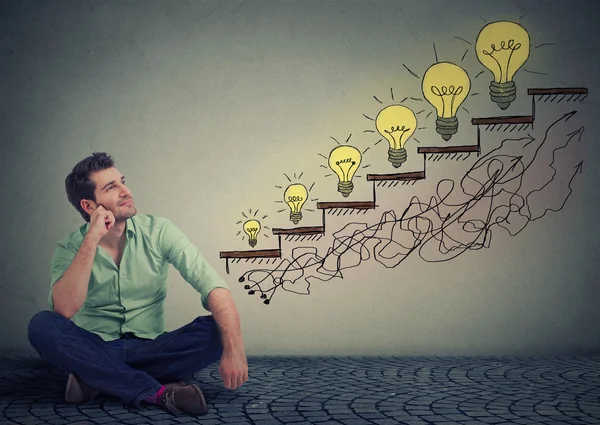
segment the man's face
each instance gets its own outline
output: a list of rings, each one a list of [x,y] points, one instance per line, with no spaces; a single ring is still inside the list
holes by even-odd
[[[101,205],[106,209],[112,212],[117,222],[126,220],[134,216],[137,212],[133,200],[131,191],[125,184],[125,178],[116,168],[112,167],[107,169],[91,173],[90,179],[95,182],[96,187],[95,191],[96,205]]]

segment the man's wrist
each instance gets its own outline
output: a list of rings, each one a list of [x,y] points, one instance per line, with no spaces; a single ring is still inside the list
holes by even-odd
[[[84,242],[88,241],[87,242],[94,245],[99,245],[101,238],[94,234],[90,232],[88,232],[84,237]]]
[[[241,351],[243,352],[244,348],[243,347],[243,341],[241,337],[234,337],[232,338],[223,338],[222,341],[223,347],[223,351],[225,354],[230,353]]]

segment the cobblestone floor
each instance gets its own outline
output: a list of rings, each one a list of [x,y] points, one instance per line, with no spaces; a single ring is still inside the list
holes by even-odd
[[[7,424],[173,424],[197,423],[206,425],[229,424],[382,424],[523,424],[600,424],[600,357],[580,358],[297,358],[256,357],[249,359],[250,379],[240,390],[232,391],[222,388],[216,365],[193,376],[203,390],[210,409],[208,414],[198,417],[170,414],[154,406],[128,409],[117,399],[106,396],[94,401],[78,405],[66,404],[63,399],[66,376],[38,359],[0,359],[0,423]]]

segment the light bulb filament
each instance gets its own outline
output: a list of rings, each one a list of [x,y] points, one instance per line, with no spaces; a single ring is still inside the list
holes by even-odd
[[[292,212],[296,212],[295,213],[299,212],[301,203],[304,199],[303,197],[299,196],[288,196],[288,202],[289,204],[292,208]]]
[[[391,130],[384,130],[384,132],[390,135],[390,136],[394,141],[394,145],[398,145],[399,146],[394,146],[394,148],[398,148],[402,147],[402,140],[405,133],[410,131],[410,128],[407,128],[403,125],[402,127],[398,126],[394,127],[393,125],[390,129]],[[397,133],[400,132],[400,134],[393,135],[393,133]]]
[[[522,47],[522,43],[517,43],[511,38],[508,42],[504,41],[504,40],[500,42],[500,48],[497,49],[495,44],[491,44],[491,51],[486,50],[482,50],[483,54],[492,58],[496,63],[500,72],[500,77],[499,82],[506,82],[508,78],[507,74],[510,67],[510,63],[512,56],[514,52]],[[494,55],[494,53],[501,52],[504,51],[510,51],[504,68],[499,61]]]
[[[454,103],[456,96],[460,95],[463,91],[463,86],[456,87],[452,85],[448,87],[446,86],[441,86],[441,90],[438,86],[431,86],[431,92],[438,97],[442,98],[442,117],[447,117],[446,113],[451,116],[454,115]],[[446,111],[446,100],[443,96],[451,96],[450,105],[449,111]]]
[[[352,169],[356,164],[357,163],[351,159],[353,158],[347,158],[335,162],[336,166],[338,166],[342,174],[343,180],[345,181],[349,180],[349,176],[350,172]],[[350,164],[349,168],[346,166],[342,166],[342,164]]]

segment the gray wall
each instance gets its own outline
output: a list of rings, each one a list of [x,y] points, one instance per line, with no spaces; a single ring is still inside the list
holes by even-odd
[[[598,133],[599,51],[597,41],[598,5],[591,1],[268,1],[2,1],[0,13],[0,192],[2,201],[0,253],[0,340],[5,353],[35,355],[26,338],[27,321],[38,309],[47,309],[50,260],[55,242],[83,223],[66,198],[63,179],[76,162],[95,151],[110,151],[133,192],[139,212],[168,217],[187,233],[229,283],[241,314],[247,354],[465,355],[586,353],[600,349],[598,270]],[[242,212],[258,210],[268,228],[292,226],[278,201],[290,175],[302,173],[305,184],[316,183],[310,197],[322,201],[368,200],[373,194],[364,174],[395,172],[386,161],[387,150],[368,129],[381,106],[373,96],[388,104],[405,97],[421,97],[419,80],[406,71],[404,64],[420,77],[435,60],[434,45],[439,59],[459,63],[470,73],[474,92],[460,112],[461,128],[450,144],[476,144],[476,130],[470,118],[531,113],[530,87],[587,87],[591,95],[582,103],[549,103],[539,107],[534,128],[510,136],[543,138],[545,129],[567,111],[578,110],[576,117],[561,129],[563,136],[584,126],[584,134],[570,155],[584,159],[582,171],[571,183],[572,192],[563,208],[556,208],[570,191],[568,179],[539,201],[540,208],[555,208],[513,236],[496,226],[488,249],[471,250],[451,261],[434,263],[413,255],[394,268],[369,260],[326,282],[313,281],[307,296],[279,290],[267,307],[256,294],[250,297],[236,279],[257,264],[235,263],[227,275],[218,251],[251,249],[238,233]],[[528,29],[533,45],[531,58],[517,75],[518,99],[504,113],[488,99],[489,75],[474,57],[474,40],[484,24],[496,20],[516,20]],[[427,181],[378,191],[379,209],[358,218],[328,217],[326,236],[313,244],[322,255],[333,242],[332,234],[351,221],[377,224],[384,210],[404,211],[412,195],[429,200],[441,178],[458,179],[477,158],[471,158],[463,164],[445,160],[427,164]],[[336,191],[336,183],[321,166],[337,139],[343,142],[352,133],[351,142],[364,151],[366,168],[351,198],[343,200]],[[174,329],[205,313],[195,292],[172,269],[167,306],[168,329]],[[434,117],[423,119],[432,108],[424,102],[411,101],[424,128],[408,146],[409,159],[401,171],[416,171],[424,167],[416,147],[444,145],[435,132]],[[506,133],[482,134],[482,155],[500,144]],[[320,225],[321,213],[307,211],[301,225]],[[277,237],[261,238],[257,249],[277,248]],[[294,242],[281,246],[289,259]]]

